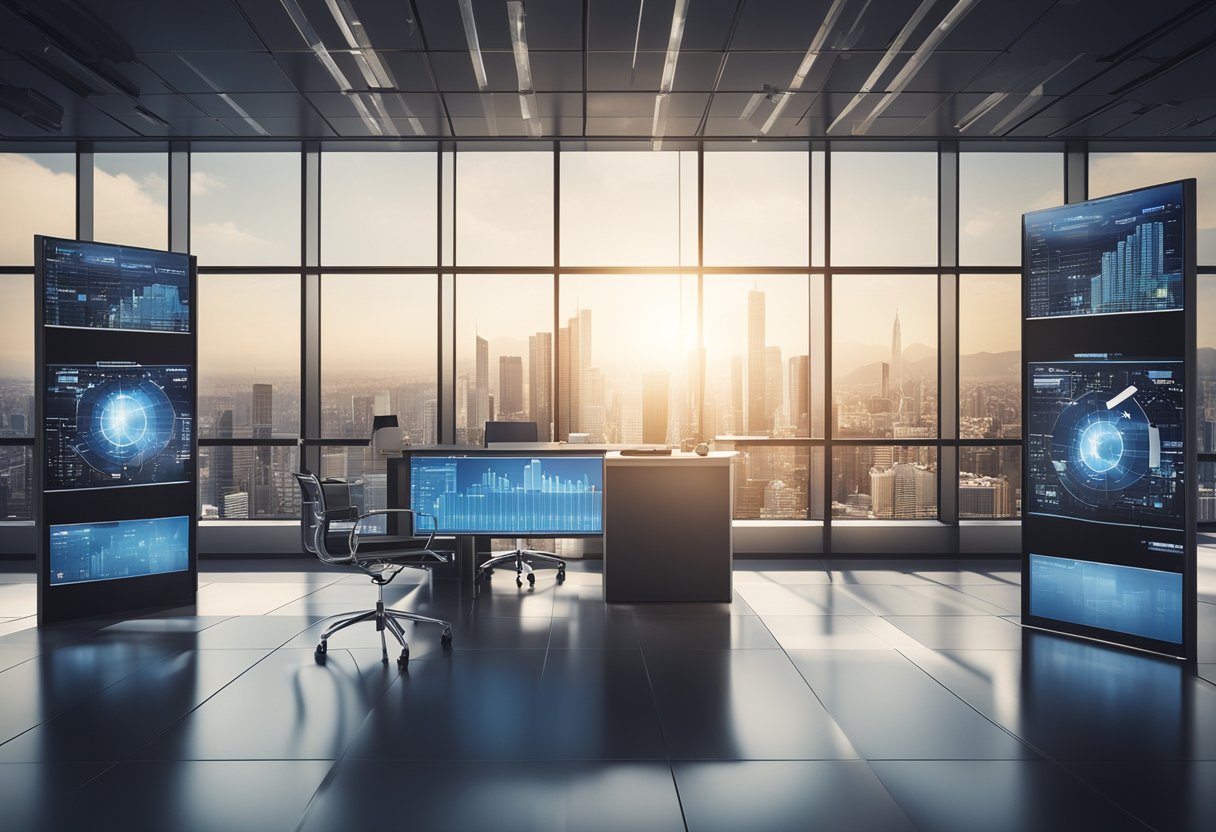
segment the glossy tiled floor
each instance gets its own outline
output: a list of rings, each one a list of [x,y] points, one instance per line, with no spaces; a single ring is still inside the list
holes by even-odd
[[[1216,550],[1202,554],[1200,676],[1167,661],[1019,629],[1015,562],[740,562],[733,605],[605,607],[596,569],[572,567],[563,587],[543,572],[534,591],[519,591],[504,573],[476,603],[451,583],[419,577],[390,587],[392,605],[448,617],[455,628],[454,650],[441,651],[436,628],[414,628],[409,673],[381,664],[375,630],[355,628],[335,637],[325,666],[315,664],[312,649],[321,617],[369,605],[374,593],[363,577],[311,568],[306,560],[245,572],[204,572],[197,609],[39,631],[31,627],[35,589],[28,574],[0,574],[0,804],[4,829],[247,830],[406,828],[413,830],[937,830],[1214,829],[1216,820]]]

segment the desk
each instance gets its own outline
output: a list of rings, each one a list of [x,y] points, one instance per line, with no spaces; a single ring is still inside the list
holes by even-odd
[[[604,527],[604,587],[606,603],[667,602],[731,602],[732,596],[733,543],[732,538],[733,496],[733,452],[711,452],[707,457],[678,452],[668,456],[625,456],[613,451],[605,456]]]

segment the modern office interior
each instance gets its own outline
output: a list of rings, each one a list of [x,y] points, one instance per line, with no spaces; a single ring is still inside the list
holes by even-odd
[[[838,830],[1195,830],[1216,828],[1216,104],[1216,4],[1177,0],[0,0],[0,825],[9,830]]]

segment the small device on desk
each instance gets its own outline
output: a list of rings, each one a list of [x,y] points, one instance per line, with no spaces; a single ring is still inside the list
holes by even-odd
[[[672,452],[671,448],[653,447],[642,447],[640,448],[629,448],[620,450],[620,454],[624,456],[670,456]]]

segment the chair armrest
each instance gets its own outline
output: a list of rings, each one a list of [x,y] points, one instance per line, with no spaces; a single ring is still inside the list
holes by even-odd
[[[349,533],[348,544],[352,557],[357,559],[357,553],[360,523],[367,518],[392,514],[403,514],[416,515],[422,517],[433,517],[432,515],[407,509],[380,509],[363,513],[354,519],[354,525]],[[432,530],[423,549],[430,551],[434,540],[436,531]]]

